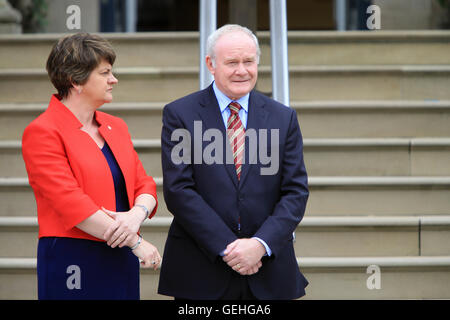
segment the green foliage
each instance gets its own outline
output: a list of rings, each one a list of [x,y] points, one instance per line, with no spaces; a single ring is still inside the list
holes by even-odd
[[[445,8],[445,7],[449,6],[450,2],[449,0],[438,0],[439,4],[443,7]]]
[[[32,0],[27,2],[18,0],[9,0],[10,4],[15,8],[21,12],[22,16],[22,28],[24,33],[38,33],[43,32],[45,27],[47,24],[47,19],[48,5],[47,0]]]

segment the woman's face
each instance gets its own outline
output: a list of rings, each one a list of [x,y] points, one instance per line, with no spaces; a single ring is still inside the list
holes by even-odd
[[[86,83],[82,87],[82,92],[87,98],[91,100],[96,104],[102,105],[102,104],[111,102],[113,98],[112,91],[113,85],[117,84],[118,82],[117,78],[115,78],[112,72],[112,67],[110,63],[104,60],[102,60],[100,64],[92,71]]]

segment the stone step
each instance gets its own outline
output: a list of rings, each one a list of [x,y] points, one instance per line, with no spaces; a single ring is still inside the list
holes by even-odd
[[[373,215],[379,216],[402,215],[441,215],[449,214],[450,202],[450,177],[444,177],[309,177],[310,195],[306,211],[306,216]],[[32,216],[36,210],[34,196],[26,178],[0,178],[0,216]],[[165,205],[162,190],[162,178],[155,177],[159,202],[158,216],[168,217],[170,214]]]
[[[428,99],[437,100],[450,100],[450,66],[446,65],[440,66],[433,65],[413,66],[366,65],[322,66],[295,66],[289,67],[290,89],[290,101],[339,100],[424,100]],[[199,89],[198,72],[198,67],[135,67],[131,68],[116,68],[115,71],[120,83],[115,87],[113,93],[115,102],[126,102],[131,100],[136,102],[161,101],[171,101],[195,91]],[[50,82],[47,73],[42,69],[0,69],[0,103],[16,103],[47,102],[50,95],[55,91]],[[260,66],[257,89],[264,92],[271,92],[271,75],[269,67]]]
[[[403,138],[383,138],[381,139],[304,139],[304,150],[305,164],[309,175],[314,176],[450,176],[450,138],[415,138],[411,139]],[[27,175],[21,152],[21,141],[0,141],[0,177],[26,177]],[[154,176],[162,176],[161,159],[161,144],[159,139],[134,139],[134,145],[148,174]]]
[[[354,138],[397,137],[450,137],[450,104],[446,101],[416,101],[412,100],[400,101],[391,100],[381,101],[347,101],[323,101],[301,102],[295,103],[292,107],[296,108],[303,135],[308,138]]]
[[[448,54],[450,46],[450,32],[442,30],[436,30],[416,31],[380,31],[374,32],[346,31],[345,33],[332,31],[288,31],[289,65],[352,64],[450,64],[450,58]],[[125,33],[102,34],[112,43],[117,55],[116,67],[150,66],[180,66],[191,65],[196,66],[200,63],[199,54],[199,36],[197,32],[141,32],[133,34]],[[0,68],[37,68],[44,67],[52,46],[64,34],[39,34],[25,35],[0,35]],[[261,59],[261,65],[271,65],[270,32],[257,32],[262,52]]]
[[[450,256],[440,257],[335,257],[299,258],[299,267],[311,284],[306,288],[307,295],[304,299],[353,299],[357,300],[366,299],[376,300],[387,299],[448,299],[450,295],[450,288],[448,284],[450,280]],[[379,274],[379,289],[373,287],[374,280]]]
[[[303,136],[307,138],[356,138],[399,137],[450,137],[450,100],[440,101],[364,101],[339,100],[335,101],[314,101],[308,102],[294,101],[291,105],[297,112]],[[127,123],[132,137],[136,139],[160,139],[162,124],[162,110],[166,102],[131,102],[105,104],[100,110],[122,118]],[[48,107],[49,95],[46,103],[6,103],[0,104],[0,140],[20,140],[26,126]]]
[[[439,256],[450,255],[450,249],[448,245],[450,238],[450,215],[444,216],[401,216],[379,217],[360,216],[316,217],[306,216],[297,228],[294,246],[296,254],[301,257],[327,257],[386,256]],[[36,256],[38,232],[37,217],[0,217],[0,242],[10,244],[6,246],[0,246],[0,257],[19,258]],[[156,246],[162,254],[172,217],[155,217],[149,221],[146,221],[141,228],[141,233],[144,238]]]
[[[306,296],[302,299],[353,299],[357,300],[366,299],[450,299],[450,257],[446,256],[424,257],[410,257],[398,256],[396,257],[314,257],[298,258],[299,268],[310,283],[306,289]],[[0,299],[10,300],[25,299],[37,299],[36,258],[0,258]],[[159,278],[159,270],[141,269],[141,299],[164,300],[171,298],[157,294],[157,290]],[[373,286],[379,284],[379,289]]]

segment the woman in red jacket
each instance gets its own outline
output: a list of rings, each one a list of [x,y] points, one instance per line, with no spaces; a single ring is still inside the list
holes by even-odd
[[[153,178],[147,175],[134,149],[125,121],[96,110],[104,104],[112,101],[112,88],[118,81],[111,71],[116,56],[109,43],[101,37],[82,33],[59,39],[48,56],[47,69],[50,78],[58,93],[52,96],[47,110],[27,126],[22,137],[22,151],[30,183],[36,199],[39,227],[39,238],[37,258],[38,288],[38,299],[139,299],[139,258],[144,267],[158,268],[161,258],[155,246],[143,239],[138,233],[141,223],[155,214],[157,206],[156,186]]]

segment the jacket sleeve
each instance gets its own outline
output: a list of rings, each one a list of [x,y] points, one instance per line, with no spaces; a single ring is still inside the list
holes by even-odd
[[[308,179],[303,157],[303,143],[300,129],[295,111],[292,111],[290,119],[289,128],[286,139],[284,154],[280,155],[281,163],[281,197],[275,206],[272,214],[264,222],[254,236],[263,239],[267,244],[275,257],[286,244],[292,240],[292,234],[302,219],[304,215],[309,194],[308,187]]]
[[[66,155],[63,142],[57,131],[45,127],[41,125],[31,124],[25,130],[22,139],[22,153],[28,175],[29,183],[38,198],[42,199],[48,203],[60,217],[64,227],[68,230],[74,227],[81,222],[100,209],[100,208],[81,188],[73,173]]]

